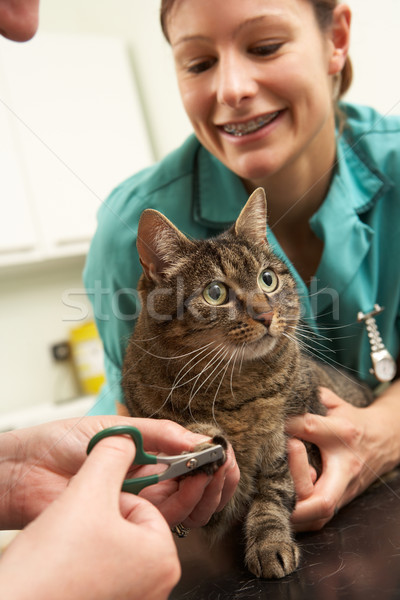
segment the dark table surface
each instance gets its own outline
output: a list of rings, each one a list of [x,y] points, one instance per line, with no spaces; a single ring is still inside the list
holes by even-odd
[[[254,600],[261,599],[284,600],[400,600],[400,471],[396,470],[388,481],[373,487],[342,510],[322,531],[298,535],[302,551],[302,561],[298,571],[280,580],[258,580],[243,567],[240,528],[210,549],[203,539],[199,531],[192,530],[186,539],[176,540],[182,566],[182,579],[170,596],[170,600]]]

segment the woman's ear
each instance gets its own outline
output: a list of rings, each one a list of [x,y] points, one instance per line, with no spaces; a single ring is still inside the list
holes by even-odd
[[[333,10],[333,20],[330,32],[330,38],[333,48],[329,63],[328,75],[334,75],[341,72],[344,66],[348,54],[350,41],[351,10],[346,4],[340,4]]]

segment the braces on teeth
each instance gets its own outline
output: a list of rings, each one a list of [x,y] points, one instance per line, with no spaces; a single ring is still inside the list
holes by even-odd
[[[239,124],[228,124],[223,127],[226,132],[232,134],[236,136],[242,136],[255,131],[268,123],[274,119],[278,114],[278,112],[276,112],[267,116],[263,116],[245,123]]]

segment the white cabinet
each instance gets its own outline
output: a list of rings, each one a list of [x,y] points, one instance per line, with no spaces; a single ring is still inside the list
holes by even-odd
[[[0,194],[0,256],[14,253],[30,251],[34,249],[37,243],[37,239],[35,231],[24,178],[20,169],[15,137],[13,133],[13,124],[6,110],[0,103],[0,179],[1,183]]]
[[[0,170],[2,182],[0,196],[0,265],[85,253],[96,226],[96,212],[112,188],[124,179],[152,162],[153,157],[126,49],[120,40],[94,36],[42,34],[25,44],[17,44],[0,39]]]

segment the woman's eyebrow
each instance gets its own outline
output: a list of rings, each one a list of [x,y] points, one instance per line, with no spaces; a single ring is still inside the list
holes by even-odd
[[[198,34],[199,35],[195,34],[194,35],[190,35],[184,36],[180,38],[175,42],[171,45],[174,47],[178,46],[184,43],[195,41],[208,41],[212,38]]]
[[[274,12],[273,14],[264,14],[254,17],[247,19],[239,24],[232,32],[232,38],[235,38],[241,31],[249,26],[255,25],[262,22],[274,20],[279,16]],[[175,47],[184,43],[196,41],[210,41],[211,38],[207,36],[199,34],[194,34],[192,35],[186,35],[178,39],[173,45]]]

